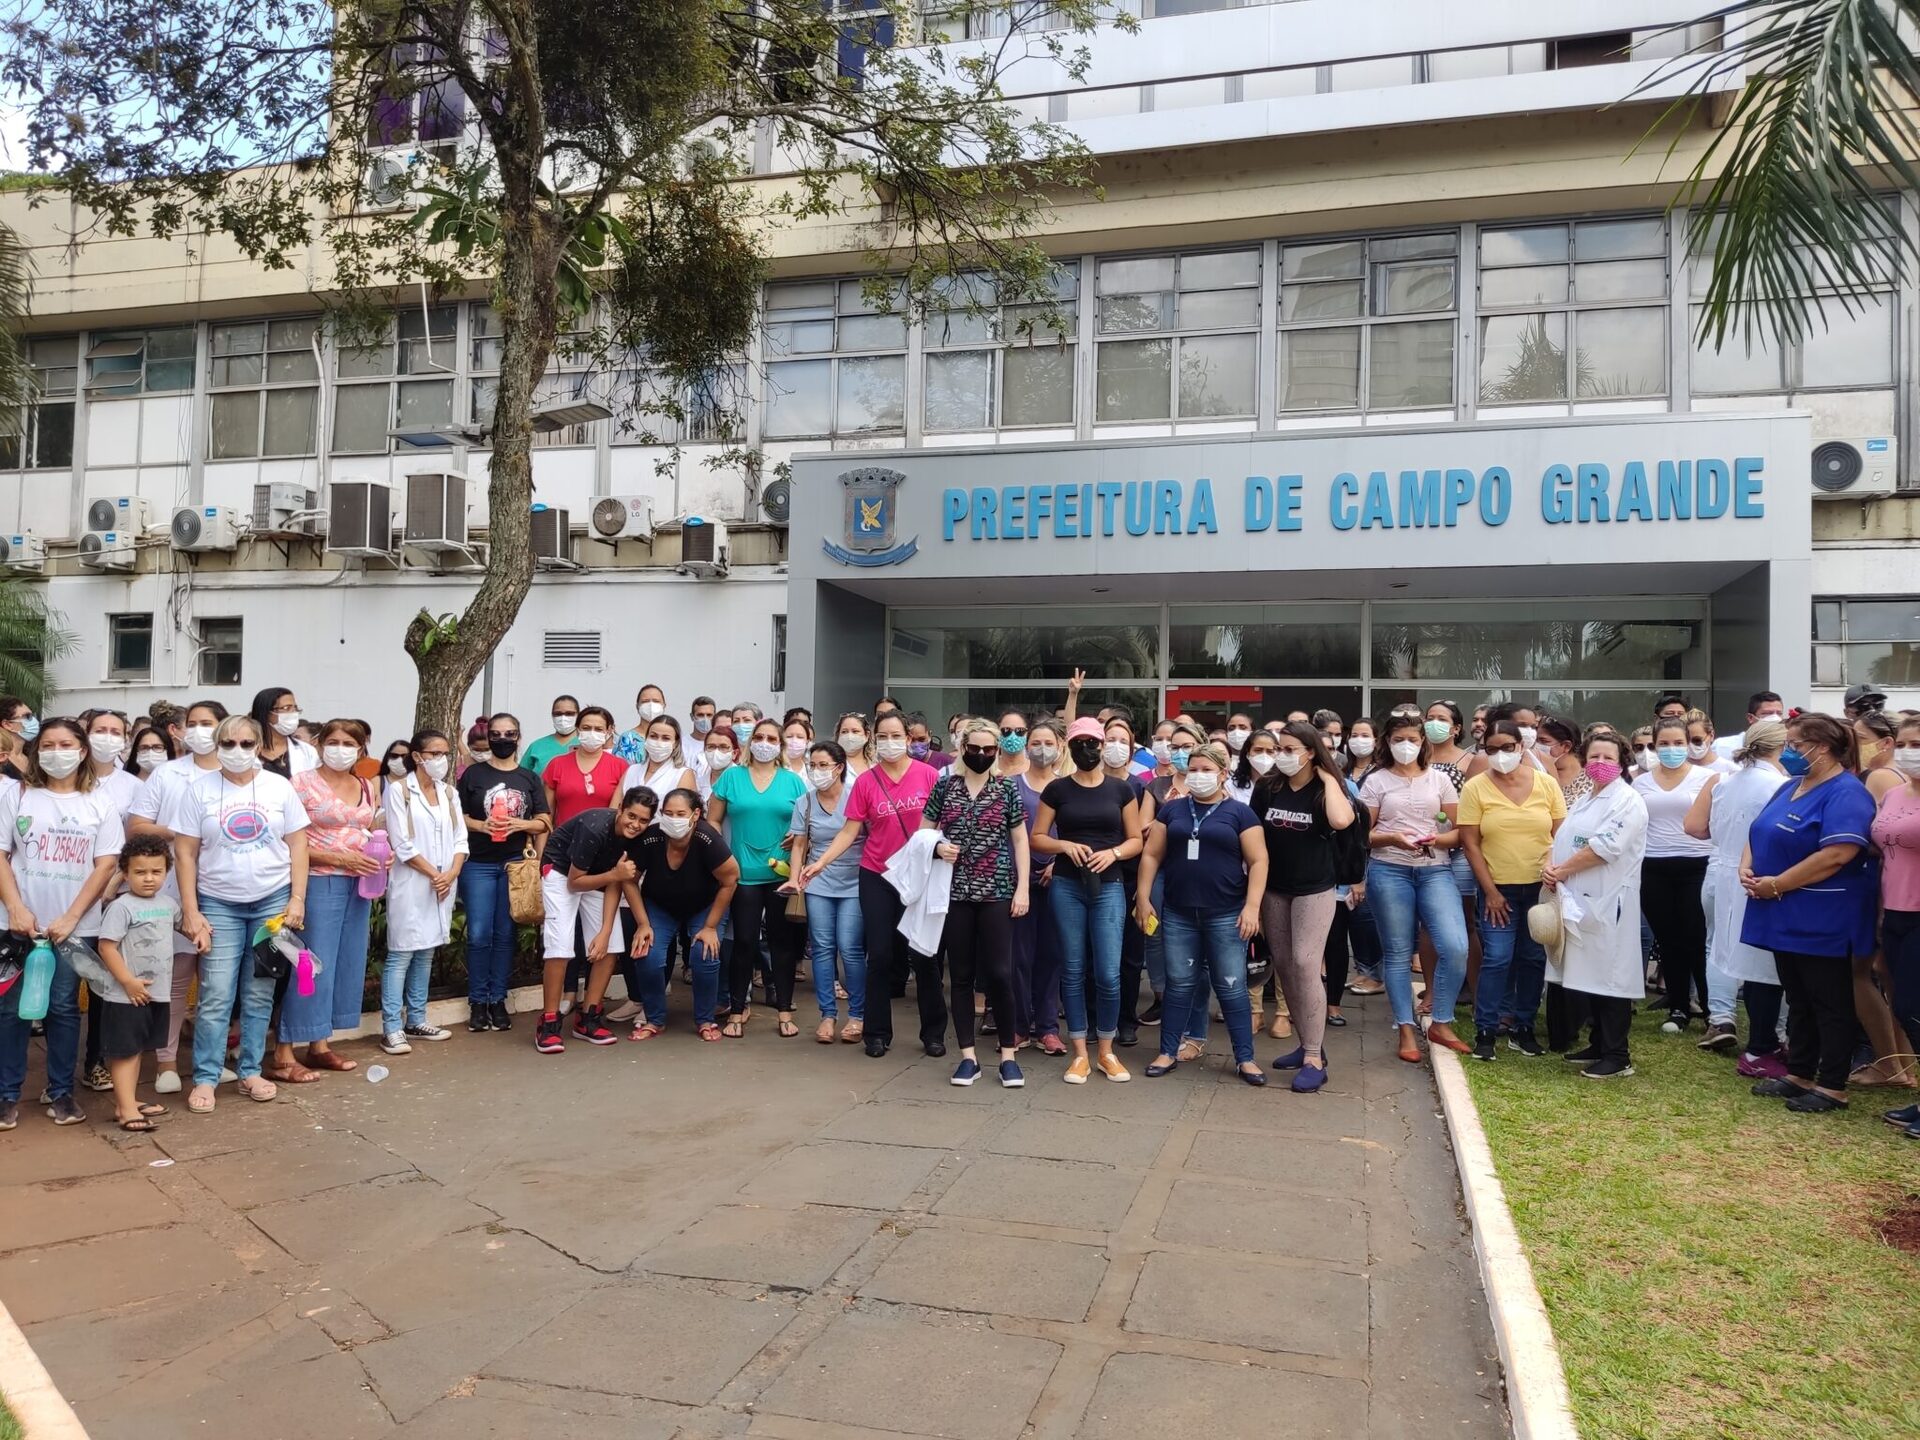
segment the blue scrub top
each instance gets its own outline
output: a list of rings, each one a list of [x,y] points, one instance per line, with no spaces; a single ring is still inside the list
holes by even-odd
[[[1828,880],[1786,893],[1779,900],[1749,899],[1739,937],[1744,943],[1768,950],[1810,955],[1842,957],[1870,954],[1874,948],[1879,873],[1867,850],[1876,805],[1864,784],[1851,773],[1842,773],[1796,799],[1794,782],[1780,787],[1752,823],[1749,838],[1752,872],[1759,876],[1777,876],[1828,845],[1855,844],[1862,852]]]

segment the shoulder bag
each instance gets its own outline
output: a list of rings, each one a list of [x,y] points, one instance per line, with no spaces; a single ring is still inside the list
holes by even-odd
[[[791,922],[804,924],[807,919],[807,901],[804,891],[798,888],[796,883],[796,889],[786,897],[784,913],[786,919]],[[814,800],[814,794],[810,787],[806,799],[806,820],[809,845],[811,845],[811,822]]]
[[[508,888],[510,916],[516,924],[538,925],[544,917],[540,860],[533,840],[528,838],[522,858],[506,862],[502,868]]]

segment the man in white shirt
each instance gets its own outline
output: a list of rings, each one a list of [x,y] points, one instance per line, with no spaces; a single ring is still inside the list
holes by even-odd
[[[1748,727],[1765,718],[1784,719],[1786,710],[1782,697],[1774,691],[1759,691],[1750,696],[1746,709],[1746,722]],[[1745,730],[1738,735],[1725,735],[1715,738],[1713,749],[1717,755],[1729,759],[1744,745]]]

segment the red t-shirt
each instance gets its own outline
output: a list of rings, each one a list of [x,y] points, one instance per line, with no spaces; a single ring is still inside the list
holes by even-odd
[[[587,752],[577,750],[556,756],[542,772],[542,781],[552,789],[554,797],[554,823],[556,827],[591,809],[608,807],[618,793],[618,787],[627,767],[626,762],[606,751],[601,752],[590,771],[582,772],[577,758]]]
[[[854,781],[845,812],[846,819],[864,823],[864,842],[861,867],[874,872],[885,872],[887,862],[921,826],[922,813],[939,773],[927,762],[911,761],[899,782],[889,778],[877,763]]]

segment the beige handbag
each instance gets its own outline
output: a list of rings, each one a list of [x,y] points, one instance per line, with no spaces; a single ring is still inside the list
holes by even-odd
[[[544,914],[540,860],[533,841],[528,839],[522,858],[507,862],[503,868],[509,892],[509,907],[512,920],[517,924],[536,925],[542,922]]]

